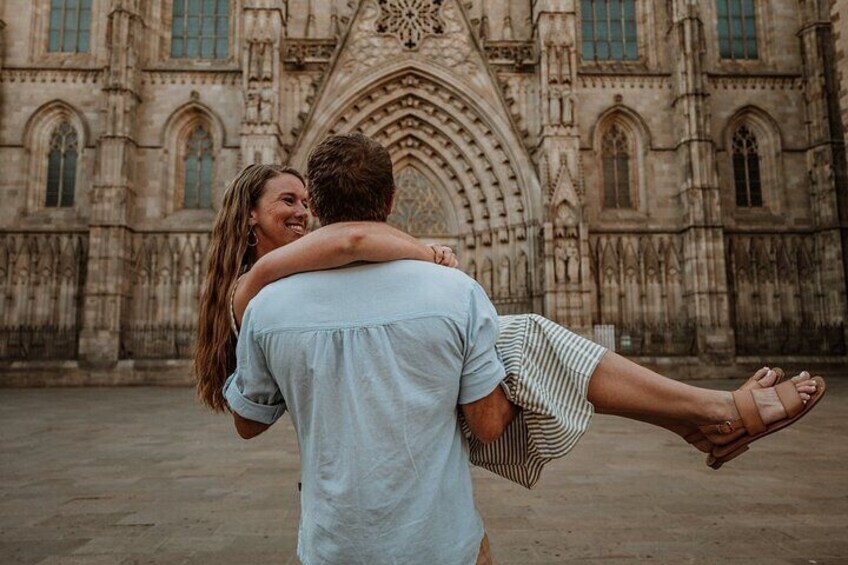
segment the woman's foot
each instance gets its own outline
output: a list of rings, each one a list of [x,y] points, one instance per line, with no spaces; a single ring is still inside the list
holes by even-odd
[[[696,425],[679,422],[670,422],[666,427],[679,435],[688,443],[703,453],[710,453],[714,445],[703,433]],[[784,371],[780,368],[771,369],[768,367],[763,367],[756,372],[746,382],[742,384],[738,390],[748,390],[772,387],[781,382],[784,376]]]
[[[749,388],[750,393],[758,415],[765,427],[789,416],[772,383],[772,386],[758,387]],[[719,422],[733,422],[739,420],[741,416],[735,400],[732,393],[722,393],[722,398],[718,411],[714,413],[710,423]],[[803,403],[807,402],[816,393],[817,385],[808,372],[804,371],[790,380],[794,384],[794,388]],[[741,435],[735,432],[729,433],[716,433],[712,429],[705,434],[715,445],[722,445],[735,439]]]
[[[762,390],[739,391],[732,393],[728,419],[720,424],[703,425],[699,428],[714,445],[707,459],[707,465],[714,469],[718,469],[725,463],[737,457],[749,449],[749,444],[794,423],[808,412],[820,401],[826,390],[825,381],[820,377],[812,377],[805,371],[788,381],[770,389]]]

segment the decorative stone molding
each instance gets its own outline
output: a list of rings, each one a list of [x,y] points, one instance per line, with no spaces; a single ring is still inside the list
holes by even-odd
[[[164,233],[137,233],[133,235],[130,262],[130,292],[129,309],[122,323],[123,327],[188,326],[196,323],[196,309],[200,294],[200,288],[205,274],[210,238],[209,233],[190,233],[168,232]]]
[[[229,70],[208,70],[202,69],[190,70],[179,70],[160,69],[143,71],[141,81],[142,85],[149,85],[153,86],[170,84],[193,85],[215,85],[234,86],[239,85],[242,79],[242,71],[237,69]]]
[[[6,327],[15,326],[77,328],[88,249],[88,234],[71,233],[5,232],[0,234],[0,284],[3,315],[2,325]]]
[[[578,77],[579,88],[628,89],[643,89],[647,88],[656,89],[672,89],[672,84],[671,75],[662,73],[658,74],[620,73],[621,74],[579,72]]]
[[[708,74],[708,83],[712,88],[724,90],[803,90],[803,76],[795,74],[775,75],[746,75]]]
[[[531,148],[536,146],[537,139],[534,133],[541,127],[540,122],[538,105],[534,103],[538,96],[538,82],[533,74],[505,73],[507,72],[498,73],[498,78],[503,94],[504,101],[508,108],[514,123],[521,133],[526,147]]]
[[[494,42],[486,42],[485,47],[485,53],[489,63],[498,67],[508,67],[514,72],[534,73],[538,59],[538,55],[535,48],[535,44],[531,41],[498,41]]]
[[[670,233],[618,234],[592,233],[589,238],[591,278],[596,289],[594,309],[600,314],[595,323],[610,324],[625,327],[644,325],[684,324],[688,321],[684,307],[683,264],[683,240],[679,235]],[[556,269],[568,275],[565,265]]]
[[[819,296],[824,292],[816,275],[818,259],[816,255],[814,238],[806,234],[730,234],[726,236],[728,271],[731,278],[732,303],[736,321],[741,325],[773,324],[788,320],[803,320],[815,323],[829,322],[830,313],[822,311],[822,303]]]
[[[284,61],[287,65],[291,65],[295,69],[302,69],[308,66],[312,66],[325,67],[330,61],[335,52],[338,42],[334,39],[288,39],[285,44],[285,50]]]
[[[4,67],[0,72],[0,82],[11,83],[59,83],[82,84],[97,84],[103,80],[105,73],[103,69],[86,68],[72,69],[26,68]]]

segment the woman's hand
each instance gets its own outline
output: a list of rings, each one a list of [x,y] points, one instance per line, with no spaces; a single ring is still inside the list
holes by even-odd
[[[434,262],[437,264],[452,268],[458,267],[458,261],[451,247],[449,247],[437,244],[432,244],[429,246],[433,249],[434,255]]]

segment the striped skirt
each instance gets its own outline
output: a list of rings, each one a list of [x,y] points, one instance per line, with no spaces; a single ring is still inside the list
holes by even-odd
[[[527,488],[532,488],[538,480],[545,464],[568,453],[586,431],[594,409],[587,399],[588,381],[607,348],[586,339],[543,317],[533,314],[501,317],[497,348],[508,374],[502,384],[507,397],[522,410],[497,441],[484,445],[472,435],[463,419],[461,424],[468,439],[471,463],[489,470]]]

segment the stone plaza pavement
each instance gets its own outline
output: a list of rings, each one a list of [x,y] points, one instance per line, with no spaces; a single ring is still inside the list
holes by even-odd
[[[206,412],[186,388],[92,388],[88,389],[0,389],[0,564],[69,564],[239,564],[294,563],[298,510],[298,461],[296,440],[287,417],[264,435],[249,442],[238,440],[227,417]],[[477,502],[490,534],[495,561],[500,565],[571,563],[667,563],[848,564],[848,378],[831,378],[828,398],[801,423],[755,445],[750,452],[717,472],[705,467],[702,456],[668,433],[640,423],[609,417],[596,417],[588,434],[567,458],[549,465],[538,488],[529,492],[475,468]],[[732,382],[709,383],[713,387],[731,388]]]

